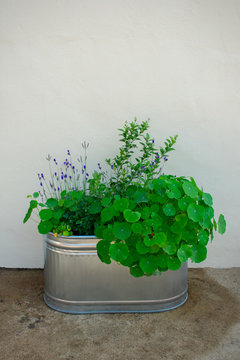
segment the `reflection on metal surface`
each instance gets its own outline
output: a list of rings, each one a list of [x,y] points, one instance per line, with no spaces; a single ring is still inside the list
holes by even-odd
[[[145,312],[166,311],[177,307],[183,304],[187,299],[187,263],[183,264],[179,270],[175,271],[168,271],[156,276],[135,278],[129,274],[128,268],[121,266],[114,262],[109,265],[102,263],[97,256],[96,249],[96,245],[98,241],[95,236],[79,237],[55,237],[51,234],[48,234],[45,240],[45,265],[44,269],[45,289],[44,301],[55,310],[72,313],[125,312]]]

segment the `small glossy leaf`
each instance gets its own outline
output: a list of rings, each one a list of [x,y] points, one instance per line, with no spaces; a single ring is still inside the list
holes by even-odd
[[[104,208],[101,212],[101,218],[102,222],[106,222],[111,220],[112,219],[114,215],[114,211],[112,207],[106,207],[108,208]]]
[[[56,207],[58,204],[58,200],[53,198],[49,198],[48,200],[47,198],[46,205],[49,207]]]
[[[120,243],[117,243],[110,245],[109,251],[110,255],[111,258],[116,261],[121,261],[127,259],[128,255],[128,248],[126,244]]]
[[[209,233],[205,230],[201,230],[199,233],[198,237],[199,241],[200,244],[206,246],[208,243],[209,237]]]
[[[205,260],[207,256],[207,249],[204,245],[198,244],[196,244],[192,246],[192,254],[191,258],[193,262],[198,263],[199,263]]]
[[[164,247],[163,245],[163,249],[168,255],[172,255],[176,253],[177,249],[177,247],[175,243],[167,243]]]
[[[108,228],[107,228],[103,230],[103,239],[109,242],[112,242],[114,240],[114,236],[112,230]]]
[[[42,234],[46,234],[50,232],[51,232],[52,228],[53,228],[53,224],[48,220],[49,221],[41,221],[38,226],[39,233]]]
[[[178,248],[177,255],[179,259],[182,263],[187,261],[192,255],[192,250],[188,245],[184,244],[183,243],[179,249]]]
[[[192,221],[197,222],[201,221],[203,214],[203,207],[194,203],[190,203],[192,204],[188,205],[187,210],[188,215],[189,219],[194,220]]]
[[[187,182],[184,182],[182,186],[185,193],[185,194],[194,199],[196,198],[198,194],[198,190],[193,183],[189,182],[185,181]]]
[[[133,212],[133,211],[129,209],[125,209],[127,210],[124,210],[123,215],[124,213],[124,217],[127,222],[131,222],[132,223],[136,222],[140,219],[141,215],[141,213],[139,212]]]
[[[134,234],[138,234],[141,233],[142,229],[142,227],[141,223],[133,223],[131,227],[132,230]]]
[[[147,202],[148,202],[148,193],[146,191],[142,190],[139,190],[135,192],[134,195],[134,199],[136,203]]]
[[[33,195],[34,198],[38,198],[39,197],[39,193],[38,192],[34,192]]]
[[[108,197],[104,197],[101,202],[102,206],[104,206],[104,207],[109,205],[111,203],[112,199]]]
[[[218,223],[218,231],[220,234],[224,234],[226,230],[226,222],[224,217],[221,213],[219,216]]]
[[[39,214],[41,220],[49,220],[53,217],[54,213],[51,209],[44,209],[40,211]]]
[[[144,273],[149,274],[150,274],[157,270],[158,266],[158,263],[156,257],[153,255],[148,255],[150,256],[143,257],[140,259],[139,264],[140,267]]]
[[[126,240],[131,234],[131,228],[130,224],[122,222],[115,222],[113,226],[113,233],[115,237],[121,240]]]
[[[167,260],[167,264],[169,269],[172,270],[178,270],[181,266],[181,261],[176,257],[172,257],[174,258],[169,257]]]
[[[213,202],[212,197],[209,193],[203,193],[203,196],[202,197],[205,204],[209,206],[212,206]]]
[[[96,214],[101,212],[102,207],[100,203],[101,202],[96,201],[92,203],[91,204],[89,209],[89,213],[92,214]]]
[[[144,273],[140,267],[140,266],[137,265],[133,267],[130,267],[130,274],[135,277],[140,277],[144,275]]]
[[[30,206],[32,209],[37,208],[38,202],[35,200],[31,200],[30,202]]]
[[[178,201],[178,205],[180,209],[180,210],[185,211],[186,211],[189,204],[192,203],[193,200],[189,197],[187,196],[185,196],[179,200]]]
[[[116,211],[118,211],[122,212],[126,209],[128,208],[129,201],[127,200],[129,199],[123,198],[119,198],[121,199],[114,200],[113,206]]]
[[[165,206],[164,204],[163,211],[166,216],[174,216],[176,214],[176,210],[173,204],[171,203],[167,203]]]
[[[136,247],[136,251],[137,249],[138,253],[143,254],[145,254],[149,252],[150,248],[147,246],[142,241],[138,241],[140,242],[137,242]]]

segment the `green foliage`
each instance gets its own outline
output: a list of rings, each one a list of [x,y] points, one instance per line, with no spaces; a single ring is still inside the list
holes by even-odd
[[[97,246],[97,253],[101,261],[109,265],[113,259],[123,266],[129,267],[130,274],[135,277],[148,276],[169,270],[178,270],[182,264],[190,259],[194,262],[198,263],[205,260],[207,253],[206,246],[216,230],[222,235],[226,229],[226,222],[223,215],[219,216],[218,223],[214,217],[213,201],[211,195],[200,190],[194,179],[163,174],[162,170],[177,139],[177,135],[166,140],[163,147],[157,147],[155,141],[147,132],[149,125],[148,120],[138,124],[135,119],[132,123],[125,123],[123,128],[119,129],[121,146],[115,158],[105,160],[111,169],[110,178],[105,171],[94,171],[91,177],[83,182],[82,189],[78,184],[74,190],[67,187],[60,190],[57,196],[48,196],[45,201],[39,200],[39,191],[29,196],[30,202],[28,210],[23,221],[24,223],[35,213],[40,219],[38,229],[41,234],[53,233],[60,236],[83,235],[90,235],[95,234],[99,240]]]

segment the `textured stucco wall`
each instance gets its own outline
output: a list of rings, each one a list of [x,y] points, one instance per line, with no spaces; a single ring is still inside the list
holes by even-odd
[[[47,168],[45,158],[48,153],[64,158],[67,147],[77,154],[81,149],[81,142],[87,139],[90,143],[88,166],[92,167],[117,149],[117,129],[126,120],[151,118],[152,132],[157,140],[178,133],[177,151],[172,153],[166,170],[170,173],[194,176],[206,191],[213,194],[216,213],[224,212],[229,227],[225,236],[216,235],[215,240],[209,247],[208,260],[199,266],[227,267],[239,266],[240,247],[238,226],[239,222],[239,177],[240,173],[239,150],[240,82],[240,0],[104,0],[100,1],[94,0],[0,0],[0,45],[1,49],[0,66],[1,77],[0,88],[1,154],[0,201],[1,237],[0,266],[13,267],[42,267],[43,263],[41,236],[37,232],[35,223],[21,224],[27,207],[26,195],[38,189],[37,173]]]

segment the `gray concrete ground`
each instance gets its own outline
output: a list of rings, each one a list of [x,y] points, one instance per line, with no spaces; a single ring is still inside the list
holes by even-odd
[[[158,360],[240,360],[240,268],[226,269],[189,269],[189,299],[184,305],[177,309],[163,313],[70,315],[57,312],[47,307],[43,300],[43,270],[22,270],[0,269],[0,360],[41,360],[46,359],[53,360],[57,359],[70,360]]]

